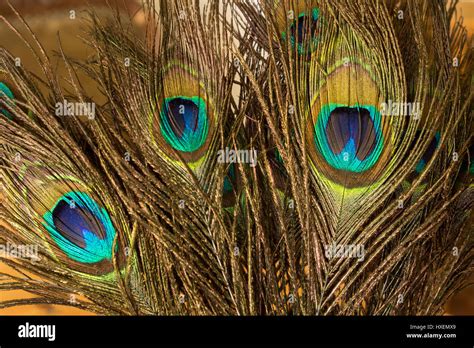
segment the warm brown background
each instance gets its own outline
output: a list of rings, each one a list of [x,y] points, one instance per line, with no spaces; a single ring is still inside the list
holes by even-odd
[[[91,50],[75,38],[81,34],[79,21],[69,19],[69,10],[74,9],[79,20],[84,14],[80,10],[86,8],[84,5],[85,1],[77,0],[10,0],[15,6],[26,18],[39,39],[49,53],[58,49],[56,32],[60,31],[63,46],[67,55],[75,57],[87,57]],[[0,315],[90,315],[91,313],[71,307],[52,305],[29,305],[4,309],[0,309]],[[474,285],[472,285],[454,296],[447,307],[447,314],[474,315]],[[8,30],[4,24],[0,22],[0,46],[4,46],[15,55],[20,57],[28,57],[28,52],[17,38]],[[474,0],[462,0],[459,4],[459,14],[463,14],[465,23],[471,33],[474,33]],[[28,293],[17,291],[2,291],[0,295],[1,300],[32,297]],[[0,0],[0,14],[4,15],[11,19],[10,12],[4,0]],[[89,3],[103,11],[107,11],[104,7],[105,0],[90,0]],[[139,12],[135,17],[135,22],[139,28],[143,23],[143,17]],[[133,1],[127,1],[129,11],[135,13],[137,7]],[[33,71],[40,71],[32,63],[24,60],[23,64]],[[0,272],[13,272],[5,265],[0,263]],[[474,282],[474,274],[470,281]],[[60,66],[59,71],[65,71]]]

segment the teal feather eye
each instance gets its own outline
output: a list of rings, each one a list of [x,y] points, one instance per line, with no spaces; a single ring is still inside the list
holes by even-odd
[[[276,186],[281,192],[286,192],[288,185],[288,174],[284,164],[283,158],[281,156],[280,152],[275,148],[269,155],[270,163]]]
[[[418,163],[415,169],[416,173],[420,174],[424,169],[426,165],[431,159],[433,157],[434,153],[439,146],[440,138],[440,134],[438,131],[433,138],[428,146],[427,150],[424,153],[421,159]]]
[[[223,190],[225,195],[226,194],[233,192],[236,179],[235,168],[234,164],[231,164],[229,168],[228,172],[224,179]]]
[[[307,132],[306,136],[308,151],[313,167],[313,172],[318,176],[328,180],[339,187],[350,188],[366,187],[377,183],[379,178],[386,173],[393,152],[392,135],[392,119],[383,114],[381,106],[384,98],[377,83],[368,67],[355,63],[337,65],[328,76],[311,103],[311,111],[307,120]]]
[[[283,32],[282,36],[285,41],[289,37],[290,44],[294,48],[296,47],[299,54],[312,53],[317,46],[319,39],[319,9],[313,8],[314,9],[300,13],[290,26],[287,32]]]
[[[14,99],[15,97],[12,91],[5,83],[1,82],[0,83],[0,95],[2,98]],[[2,107],[0,107],[0,113],[11,119],[12,117],[11,113],[7,110]]]
[[[178,97],[165,98],[160,115],[161,123],[161,132],[166,142],[174,149],[183,152],[193,152],[198,150],[206,141],[209,129],[209,122],[206,108],[206,104],[203,99],[197,96],[189,97],[180,96]]]
[[[357,105],[350,107],[338,104],[329,104],[322,107],[315,126],[314,139],[315,144],[319,152],[329,165],[335,169],[340,170],[357,173],[361,173],[370,169],[378,160],[382,152],[384,141],[381,129],[381,115],[374,106],[368,105]]]
[[[209,155],[209,148],[215,135],[217,126],[215,108],[212,97],[209,93],[208,88],[199,72],[184,64],[174,61],[163,69],[162,75],[159,76],[160,87],[156,101],[153,106],[154,112],[150,115],[149,122],[152,139],[157,147],[157,151],[165,156],[175,164],[181,165],[185,162],[191,169],[196,170],[205,162]]]
[[[229,208],[234,206],[237,200],[237,195],[238,187],[240,184],[240,178],[236,164],[232,163],[229,167],[225,176],[224,175],[223,190],[223,204],[224,208]]]
[[[109,216],[106,210],[98,205],[88,194],[78,191],[71,191],[61,196],[56,202],[53,207],[42,216],[44,220],[43,224],[47,230],[50,236],[63,252],[71,259],[78,262],[86,264],[92,264],[113,259],[112,256],[113,243],[116,233]]]

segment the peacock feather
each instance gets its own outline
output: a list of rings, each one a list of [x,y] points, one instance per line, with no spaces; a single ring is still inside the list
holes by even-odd
[[[0,255],[0,260],[20,272],[20,276],[0,275],[0,290],[25,289],[38,297],[0,302],[0,307],[37,303],[67,304],[103,314],[320,315],[439,314],[452,293],[464,286],[474,260],[471,211],[474,201],[472,186],[472,50],[454,5],[441,1],[378,1],[374,0],[332,1],[295,0],[223,1],[162,0],[142,3],[147,25],[145,33],[136,33],[129,19],[118,12],[111,20],[90,12],[84,25],[89,31],[92,55],[86,60],[76,60],[59,51],[59,58],[67,66],[68,76],[57,76],[53,63],[30,30],[20,36],[43,71],[40,77],[15,64],[15,56],[0,48],[0,122],[2,189],[0,244],[36,245],[40,261]],[[83,85],[79,73],[87,75],[101,91],[101,103]],[[20,32],[4,17],[0,17],[16,33]],[[81,295],[73,304],[69,301],[71,294]],[[17,12],[19,25],[28,27]]]

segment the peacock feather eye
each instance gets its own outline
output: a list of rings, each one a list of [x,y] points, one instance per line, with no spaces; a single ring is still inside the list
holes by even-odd
[[[296,47],[299,54],[313,53],[319,41],[319,9],[313,7],[313,9],[298,14],[297,18],[292,22],[287,32],[283,32],[282,36],[284,40],[289,36],[290,43],[293,48]]]
[[[441,133],[437,132],[431,141],[419,162],[417,164],[415,169],[416,173],[420,174],[424,169],[429,161],[430,161],[439,145],[440,139],[440,134]]]
[[[206,105],[203,99],[198,96],[187,97],[181,96],[165,98],[161,113],[161,131],[164,138],[170,146],[179,151],[184,152],[193,152],[199,149],[206,141],[209,129],[208,119]]]
[[[419,161],[412,172],[408,175],[406,179],[402,184],[403,190],[408,191],[413,183],[420,175],[425,169],[427,164],[433,157],[435,152],[439,147],[441,135],[440,132],[436,132],[435,136],[433,136],[427,148],[424,152],[421,159]],[[428,178],[424,178],[426,179],[417,187],[416,187],[412,197],[411,198],[411,202],[414,203],[417,201],[426,189],[427,187]],[[416,150],[416,141],[424,136],[420,130],[416,130],[416,139],[413,141],[412,148]]]
[[[182,158],[192,169],[200,165],[206,156],[216,125],[213,105],[204,83],[196,72],[189,67],[180,63],[174,62],[165,68],[161,80],[160,91],[157,102],[157,111],[150,120],[152,137],[157,146],[159,151],[172,161],[180,163]]]
[[[233,192],[234,188],[235,180],[236,182],[235,165],[233,164],[231,164],[227,173],[227,174],[224,179],[223,190],[225,195],[226,194],[232,192]]]
[[[22,198],[18,201],[28,208],[28,214],[35,221],[35,225],[42,230],[41,237],[42,241],[41,250],[47,253],[66,268],[90,276],[112,276],[116,264],[120,269],[126,264],[125,246],[127,242],[127,226],[119,224],[120,230],[111,221],[112,212],[117,221],[121,221],[120,210],[107,208],[114,206],[112,200],[100,186],[92,188],[77,177],[53,166],[46,167],[43,163],[36,162],[27,164],[21,167],[18,178],[22,188]],[[101,198],[100,204],[96,196]]]
[[[391,145],[390,138],[391,120],[381,112],[382,98],[380,89],[368,69],[357,63],[351,63],[334,68],[318,91],[311,103],[311,110],[307,125],[307,143],[309,155],[316,174],[337,184],[349,188],[371,186],[383,173],[390,159]]]
[[[275,148],[273,152],[272,150],[269,154],[270,163],[276,186],[279,191],[283,193],[287,192],[288,186],[288,174],[284,164],[284,162],[279,151]]]
[[[361,173],[373,167],[379,158],[383,148],[383,137],[380,126],[381,124],[381,117],[374,105],[356,105],[350,106],[339,104],[323,105],[315,126],[314,139],[315,144],[319,152],[329,165],[338,170],[342,170],[357,173]]]
[[[15,97],[13,92],[4,82],[0,82],[0,96],[3,100],[3,98],[7,98],[13,100]],[[11,119],[12,117],[11,113],[6,109],[0,106],[0,113]]]
[[[108,213],[105,209],[101,207],[86,193],[78,191],[71,191],[61,196],[50,209],[43,216],[44,220],[43,224],[58,247],[71,259],[78,262],[86,264],[92,264],[101,262],[105,260],[111,261],[113,252],[113,243],[116,233]]]
[[[223,208],[229,208],[234,207],[237,201],[237,195],[238,187],[240,184],[240,178],[238,170],[235,163],[231,163],[224,178],[223,187]]]

